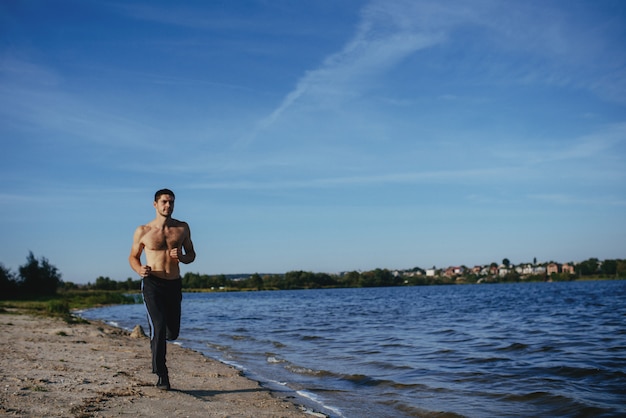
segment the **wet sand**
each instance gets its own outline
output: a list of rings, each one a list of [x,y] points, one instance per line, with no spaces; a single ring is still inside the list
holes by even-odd
[[[155,388],[156,376],[152,374],[148,337],[131,337],[130,333],[98,322],[69,324],[60,319],[11,314],[1,314],[0,322],[0,415],[26,417],[117,417],[121,416],[196,417],[302,417],[323,416],[296,404],[294,399],[282,393],[278,396],[242,375],[237,369],[208,358],[197,352],[168,343],[168,366],[170,370],[171,392]]]

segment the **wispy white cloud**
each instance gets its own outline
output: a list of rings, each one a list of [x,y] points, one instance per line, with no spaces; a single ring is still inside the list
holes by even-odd
[[[179,5],[176,8],[169,4],[168,7],[159,7],[159,5],[131,3],[109,4],[110,9],[115,10],[125,16],[133,19],[154,22],[169,25],[197,28],[225,28],[229,25],[224,20],[207,13],[200,13],[196,10]],[[238,27],[244,22],[240,22]]]
[[[262,7],[251,8],[244,4],[232,4],[225,8],[214,2],[200,2],[201,7],[183,2],[174,4],[170,3],[158,4],[154,2],[137,3],[127,2],[114,3],[102,6],[126,18],[163,25],[195,30],[199,32],[203,31],[239,33],[243,32],[254,33],[269,33],[285,35],[311,34],[316,29],[300,26],[295,22],[282,18],[283,9],[293,11],[292,7],[285,7],[278,2],[263,2]],[[256,45],[254,39],[246,39],[247,46]],[[239,8],[246,13],[235,14],[231,11]],[[160,43],[166,37],[158,38]],[[238,44],[241,48],[244,44]]]
[[[18,57],[12,54],[5,54],[0,57],[0,80],[6,80],[12,83],[29,82],[35,82],[40,86],[44,87],[51,86],[55,86],[59,84],[62,78],[57,72],[45,67],[33,63]]]
[[[109,146],[118,146],[124,148],[155,146],[154,138],[160,135],[159,131],[137,119],[132,119],[125,116],[122,111],[115,111],[102,104],[94,97],[85,97],[65,90],[63,79],[50,69],[27,61],[12,59],[9,65],[4,65],[0,70],[0,117],[10,124],[12,131],[41,132],[48,138],[55,138],[70,142],[76,141],[96,143]],[[32,78],[15,73],[19,69],[27,69]]]
[[[618,123],[600,127],[594,132],[583,135],[566,138],[561,137],[537,139],[530,142],[518,139],[514,141],[502,141],[493,147],[491,151],[494,158],[512,161],[516,160],[527,165],[540,165],[557,162],[574,161],[586,161],[626,159],[624,151],[626,144],[626,123]]]
[[[0,198],[4,203],[9,205],[17,203],[18,204],[37,204],[44,203],[47,199],[38,195],[32,195],[24,193],[19,194],[15,193],[0,193]]]
[[[498,64],[486,59],[483,63],[496,71],[490,74],[498,79],[509,76],[507,82],[550,85],[586,90],[606,100],[626,103],[626,73],[622,70],[626,64],[626,57],[623,53],[623,23],[614,15],[604,15],[604,21],[599,13],[595,19],[588,19],[588,14],[596,12],[591,2],[571,7],[569,3],[563,2],[550,3],[534,1],[530,2],[483,2],[477,5],[473,21],[467,21],[487,31],[487,36],[482,39],[482,46],[489,50],[507,55],[510,59]]]
[[[260,121],[256,129],[247,140],[252,140],[258,132],[269,128],[288,110],[300,100],[308,99],[331,107],[347,98],[361,94],[373,77],[393,67],[413,53],[441,42],[443,38],[440,32],[416,28],[407,11],[410,6],[410,2],[390,3],[372,2],[362,10],[360,22],[355,35],[341,50],[328,56],[318,68],[306,72],[298,81],[294,89],[287,94],[279,105],[266,117]]]
[[[626,80],[623,70],[624,59],[610,65],[602,63],[620,52],[602,40],[605,33],[591,34],[591,27],[581,33],[581,22],[575,21],[563,8],[555,7],[546,12],[546,6],[541,2],[505,4],[488,0],[475,2],[470,5],[464,2],[412,1],[389,1],[373,0],[364,7],[354,37],[339,51],[328,56],[319,67],[305,72],[295,86],[267,116],[260,121],[244,142],[250,142],[261,132],[270,128],[289,110],[300,104],[333,107],[359,96],[379,81],[377,77],[400,64],[403,60],[419,51],[446,43],[471,52],[455,58],[459,67],[489,83],[507,83],[555,85],[587,89],[605,97],[611,96],[616,100],[626,100]],[[594,47],[604,44],[602,56]],[[450,92],[447,97],[454,97],[458,93]],[[464,58],[472,61],[463,63]]]
[[[562,160],[579,159],[594,158],[598,156],[612,156],[615,149],[626,148],[626,123],[622,123],[609,126],[598,132],[588,135],[583,136],[575,140],[570,147],[565,147],[559,152],[553,153],[552,160]],[[626,159],[626,155],[622,155],[622,159]],[[621,155],[618,152],[617,156]]]
[[[513,177],[515,170],[508,167],[492,167],[488,168],[430,171],[392,172],[368,175],[350,176],[318,177],[286,180],[266,179],[238,181],[236,180],[228,181],[200,182],[187,186],[188,188],[197,189],[254,190],[275,190],[340,188],[348,186],[367,187],[371,186],[399,184],[462,184],[479,181],[489,181],[495,179],[502,180]]]
[[[626,199],[621,199],[614,196],[607,196],[601,197],[595,196],[587,198],[585,196],[560,193],[548,193],[544,194],[533,194],[526,196],[530,199],[561,205],[573,205],[577,206],[582,205],[589,206],[587,205],[598,206],[611,206],[626,207]]]

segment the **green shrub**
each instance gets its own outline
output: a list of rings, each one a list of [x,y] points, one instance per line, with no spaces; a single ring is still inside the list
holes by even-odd
[[[70,311],[69,304],[66,300],[53,299],[53,300],[48,301],[46,310],[48,314],[63,315],[69,315]]]

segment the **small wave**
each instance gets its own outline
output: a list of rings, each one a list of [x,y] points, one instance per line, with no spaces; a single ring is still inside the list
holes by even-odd
[[[585,405],[572,398],[550,392],[540,391],[536,391],[524,394],[508,394],[503,396],[501,400],[522,404],[530,404],[541,405],[542,409],[547,412],[547,415],[558,416],[601,416],[608,413],[610,417],[613,416],[611,409],[594,406]]]
[[[611,347],[607,347],[605,350],[608,352],[621,352],[626,351],[626,347],[622,346],[615,346]]]
[[[593,368],[587,367],[587,368],[567,366],[559,366],[548,369],[552,374],[564,377],[577,379],[582,378],[599,375],[603,373],[602,369],[597,368]]]
[[[437,330],[429,332],[429,334],[438,335],[453,335],[458,333],[456,330],[452,329],[444,329],[442,330]]]
[[[406,384],[386,379],[380,379],[370,376],[362,374],[346,374],[338,373],[326,370],[317,370],[288,363],[286,360],[280,360],[276,359],[276,362],[287,363],[285,369],[293,373],[303,375],[314,376],[320,378],[329,378],[344,381],[359,387],[393,387],[397,389],[423,388],[425,385],[415,384]]]
[[[387,350],[390,349],[398,349],[403,350],[401,349],[411,350],[415,348],[411,345],[402,343],[388,343],[384,344],[381,344],[381,347]],[[376,353],[380,353],[380,351],[376,351]]]
[[[236,362],[224,359],[219,359],[219,361],[227,365],[231,366],[240,371],[246,372],[248,370],[244,366]]]
[[[428,418],[463,418],[464,416],[452,412],[434,411],[429,411],[424,409],[409,405],[405,403],[395,400],[390,401],[385,401],[381,402],[381,404],[390,406],[405,415],[413,417]]]
[[[285,387],[289,388],[288,387],[288,383],[283,381],[279,381],[270,379],[266,382],[271,385],[275,385]]]
[[[337,417],[343,417],[341,410],[337,408],[330,405],[325,404],[320,398],[320,397],[313,393],[309,391],[304,390],[300,390],[295,392],[302,397],[310,400],[319,405],[323,409],[330,411]]]
[[[484,364],[500,362],[505,362],[512,361],[508,358],[500,357],[488,357],[484,358],[470,358],[466,361],[470,364]]]
[[[268,363],[277,364],[286,362],[285,360],[277,358],[278,357],[272,356],[268,356],[266,360]]]
[[[377,386],[384,383],[391,384],[396,382],[383,381],[373,378],[370,376],[359,374],[341,374],[326,370],[317,370],[296,365],[289,363],[285,368],[291,372],[299,374],[319,377],[324,378],[330,378],[347,381],[358,386]]]
[[[371,356],[376,355],[381,353],[381,351],[380,350],[370,349],[364,349],[362,350],[355,350],[354,353],[355,355],[360,356]]]
[[[353,375],[342,375],[341,377],[342,379],[353,383],[360,386],[378,386],[384,383],[388,383],[388,381],[377,379],[370,376],[359,374],[355,374]]]
[[[250,316],[252,317],[247,317],[231,318],[231,320],[240,321],[240,322],[257,321],[261,321],[265,319],[266,318],[255,316]]]
[[[525,402],[529,401],[542,400],[552,399],[556,396],[548,392],[538,391],[524,394],[507,394],[503,396],[503,400],[515,402]]]
[[[216,344],[208,342],[207,341],[206,346],[217,351],[223,352],[224,351],[228,350],[228,347],[223,345]]]
[[[233,335],[229,337],[232,338],[230,339],[237,341],[253,340],[254,339],[248,336],[242,335]]]
[[[407,389],[423,388],[427,387],[421,384],[412,383],[410,384],[397,382],[392,380],[384,379],[379,379],[374,377],[361,374],[344,374],[342,375],[336,375],[336,377],[342,380],[347,381],[353,384],[358,386],[377,387],[393,387],[393,388],[406,390]]]
[[[513,343],[509,345],[509,346],[497,349],[496,351],[519,351],[528,349],[529,347],[528,345],[521,343]]]
[[[318,336],[311,336],[306,335],[301,337],[301,339],[304,341],[312,341],[325,339],[325,338]]]
[[[285,369],[293,373],[304,375],[319,376],[325,376],[324,372],[300,366],[295,365],[288,363],[285,367]]]
[[[415,369],[409,365],[403,364],[397,364],[387,361],[370,361],[365,363],[369,366],[376,367],[379,369],[387,371],[393,370],[400,371],[412,371]]]
[[[557,348],[553,346],[543,346],[534,350],[534,352],[539,353],[545,352],[549,352],[557,350]]]
[[[583,417],[600,416],[624,416],[617,414],[617,410],[613,408],[596,405],[584,404],[576,399],[559,394],[542,391],[537,391],[524,394],[507,394],[501,398],[506,401],[524,404],[527,403],[539,405],[552,416],[579,416]]]

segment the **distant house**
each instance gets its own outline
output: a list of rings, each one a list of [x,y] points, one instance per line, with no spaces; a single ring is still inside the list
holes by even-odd
[[[429,277],[434,277],[436,274],[436,269],[432,268],[434,269],[427,269],[426,272],[426,276]]]
[[[463,274],[465,268],[461,267],[453,266],[455,267],[449,267],[445,270],[444,274],[446,277],[450,277],[457,276]]]
[[[575,270],[574,266],[566,263],[562,265],[561,269],[563,273],[571,274],[575,274]]]
[[[529,275],[534,273],[534,267],[530,264],[525,264],[522,268],[521,274],[525,275]]]
[[[549,263],[547,267],[547,274],[550,275],[554,273],[559,273],[559,265],[556,263]]]

